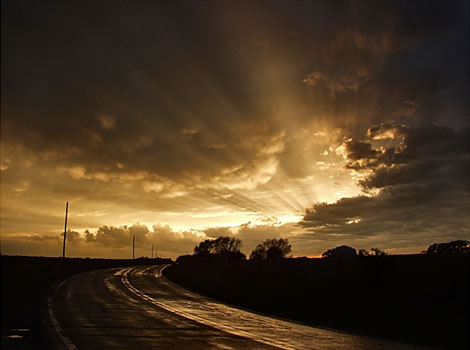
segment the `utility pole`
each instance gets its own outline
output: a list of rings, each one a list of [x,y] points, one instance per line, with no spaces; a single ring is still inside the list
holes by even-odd
[[[66,246],[66,240],[67,226],[68,208],[68,200],[66,203],[65,224],[64,231],[63,249],[63,257],[65,260]]]
[[[132,257],[133,255],[133,261],[135,257],[135,235],[133,235],[133,251],[132,255],[133,253]]]
[[[153,244],[152,246],[152,255],[151,256],[153,260]]]

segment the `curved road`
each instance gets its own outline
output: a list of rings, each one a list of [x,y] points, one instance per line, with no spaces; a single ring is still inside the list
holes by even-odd
[[[310,327],[249,312],[222,304],[184,289],[163,277],[161,272],[165,265],[91,271],[77,275],[60,284],[48,301],[49,322],[60,344],[65,349],[198,349],[349,349],[423,349],[425,348]]]

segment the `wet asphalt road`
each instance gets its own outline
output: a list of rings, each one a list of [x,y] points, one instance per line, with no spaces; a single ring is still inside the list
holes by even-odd
[[[61,284],[49,300],[49,320],[61,345],[67,349],[260,349],[395,349],[400,350],[425,348],[310,327],[295,323],[264,316],[231,307],[188,291],[171,282],[161,275],[162,265],[150,267],[144,266],[130,268],[101,270],[79,274]]]

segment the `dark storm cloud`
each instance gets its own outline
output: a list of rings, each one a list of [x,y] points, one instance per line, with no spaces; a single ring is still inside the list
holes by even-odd
[[[468,2],[445,2],[441,1],[427,2],[358,2],[350,3],[344,22],[332,21],[337,24],[334,36],[319,48],[325,59],[311,60],[308,65],[312,70],[304,79],[318,98],[317,103],[324,106],[320,109],[331,113],[357,137],[367,125],[387,121],[400,122],[416,125],[428,121],[459,127],[468,125],[469,64],[468,43]],[[321,101],[331,101],[329,105]]]
[[[372,168],[373,172],[368,177],[360,182],[364,188],[381,188],[392,185],[417,183],[424,184],[428,182],[440,182],[447,187],[458,185],[468,189],[468,185],[470,142],[470,129],[468,128],[457,131],[446,127],[426,126],[415,128],[406,128],[402,126],[382,125],[378,128],[370,129],[368,133],[374,138],[386,136],[388,131],[393,132],[392,137],[401,137],[402,141],[397,148],[392,147],[384,149],[371,157],[365,154],[359,155],[352,152],[348,153],[348,158],[363,163],[362,169]]]
[[[469,175],[470,165],[469,128],[456,131],[446,127],[426,126],[414,128],[397,125],[388,125],[382,124],[369,129],[368,134],[370,139],[362,141],[348,141],[346,148],[349,162],[348,167],[360,172],[366,172],[365,177],[358,182],[366,191],[380,189],[377,195],[344,198],[333,204],[319,203],[307,211],[301,225],[312,229],[312,233],[302,239],[308,238],[332,240],[341,237],[344,241],[356,242],[361,239],[382,237],[381,242],[384,246],[388,240],[390,248],[402,247],[407,244],[416,246],[423,241],[427,243],[453,237],[468,238],[470,234],[469,216],[470,208],[470,182]],[[400,139],[398,147],[384,147],[383,142]],[[371,142],[380,143],[374,147]]]
[[[309,115],[327,113],[332,125],[351,128],[351,117],[356,129],[361,130],[361,122],[356,115],[369,119],[403,117],[391,115],[401,104],[405,110],[409,103],[423,105],[415,94],[432,89],[433,96],[443,88],[466,91],[461,78],[469,67],[461,62],[469,54],[462,46],[462,22],[469,21],[462,12],[466,2],[401,3],[387,2],[296,3],[259,1],[239,4],[229,2],[179,3],[145,3],[135,6],[122,2],[100,2],[96,5],[73,2],[5,2],[2,6],[2,131],[5,142],[19,144],[67,165],[83,165],[88,169],[119,173],[118,163],[129,171],[146,171],[168,177],[214,176],[233,166],[245,166],[259,157],[265,146],[261,140],[273,137],[281,131],[275,116],[277,106],[262,101],[278,96],[276,85],[282,84],[300,108],[297,118],[304,119]],[[423,54],[430,50],[454,54],[443,62],[428,64]],[[387,108],[377,115],[362,103],[372,96]],[[316,88],[313,99],[301,81],[311,82],[322,80],[326,85],[325,92]],[[317,102],[334,99],[334,105]],[[399,85],[396,79],[398,69],[401,76]],[[460,36],[448,41],[456,31]],[[416,74],[425,75],[427,80],[419,79]],[[415,81],[424,81],[417,87]]]
[[[377,159],[377,157],[380,153],[376,150],[372,148],[371,144],[359,141],[352,141],[346,143],[346,147],[347,153],[348,158],[352,160],[371,159]]]

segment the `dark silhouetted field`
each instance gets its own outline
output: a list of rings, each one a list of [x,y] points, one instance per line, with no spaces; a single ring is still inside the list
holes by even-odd
[[[407,342],[447,348],[468,349],[469,325],[469,256],[442,256],[408,255],[406,256],[362,257],[343,259],[288,259],[270,262],[266,261],[222,262],[208,258],[178,263],[165,270],[165,275],[177,283],[204,294],[238,306],[303,322],[311,325],[329,327],[356,333],[389,338]]]

